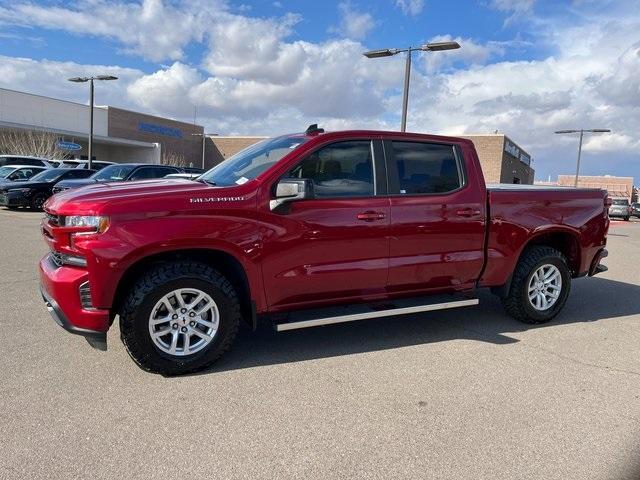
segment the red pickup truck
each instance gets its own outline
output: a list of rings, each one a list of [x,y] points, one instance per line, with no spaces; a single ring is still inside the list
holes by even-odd
[[[477,304],[473,291],[487,287],[501,297],[508,314],[526,323],[540,323],[550,321],[565,305],[572,279],[606,270],[599,262],[606,256],[609,200],[604,190],[521,186],[486,186],[473,143],[461,138],[392,132],[366,131],[325,132],[313,125],[304,133],[266,139],[240,152],[193,181],[164,179],[117,184],[98,184],[55,195],[45,205],[42,233],[51,250],[40,262],[41,293],[55,320],[68,331],[85,336],[96,347],[106,349],[106,333],[117,314],[122,339],[133,359],[144,369],[174,375],[198,370],[211,364],[231,346],[242,323],[254,328],[259,318],[269,319],[282,330]]]

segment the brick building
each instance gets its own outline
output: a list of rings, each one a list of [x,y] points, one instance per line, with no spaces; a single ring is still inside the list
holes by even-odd
[[[622,198],[626,198],[631,202],[634,198],[634,177],[621,177],[605,175],[603,176],[579,176],[578,181],[578,187],[589,188],[598,188],[605,189],[611,197]],[[575,182],[575,175],[559,175],[557,185],[560,186],[574,186]]]
[[[481,134],[461,136],[472,141],[477,151],[486,183],[530,184],[534,182],[535,171],[531,166],[532,159],[530,155],[504,134]]]
[[[222,162],[222,161],[247,147],[268,137],[261,136],[230,136],[208,135],[206,139],[206,168],[208,169]]]

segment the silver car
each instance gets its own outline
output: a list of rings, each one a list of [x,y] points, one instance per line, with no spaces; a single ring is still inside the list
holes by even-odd
[[[625,221],[629,221],[630,215],[630,204],[628,199],[624,198],[614,198],[608,212],[610,218],[617,217],[622,217]]]

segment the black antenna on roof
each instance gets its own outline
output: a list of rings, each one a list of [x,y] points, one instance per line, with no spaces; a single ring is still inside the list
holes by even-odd
[[[312,124],[306,129],[305,134],[309,135],[313,135],[317,134],[324,133],[325,130],[323,128],[319,128],[317,124]]]

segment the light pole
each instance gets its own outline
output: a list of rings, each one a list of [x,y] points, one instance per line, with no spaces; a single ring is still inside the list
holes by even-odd
[[[412,56],[412,51],[431,51],[429,52],[448,50],[459,49],[460,45],[456,42],[435,42],[426,44],[416,48],[411,47],[399,49],[382,49],[365,52],[363,55],[369,58],[379,58],[392,56],[402,52],[407,52],[405,71],[403,98],[402,112],[401,129],[402,133],[406,131],[406,128],[410,75]]]
[[[94,80],[108,81],[111,80],[117,80],[119,77],[108,75],[99,75],[92,77],[78,77],[68,78],[69,81],[77,83],[83,83],[90,82],[90,123],[88,147],[88,169],[92,168],[93,139],[94,119]]]
[[[578,133],[580,134],[579,141],[579,145],[577,161],[576,173],[575,178],[574,185],[577,189],[579,176],[581,159],[581,153],[584,133],[608,133],[612,131],[609,129],[571,129],[569,130],[561,130],[553,132],[556,134],[569,134]]]

